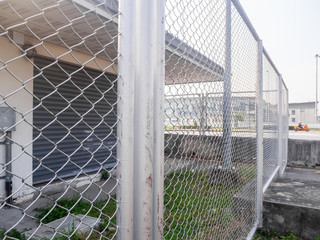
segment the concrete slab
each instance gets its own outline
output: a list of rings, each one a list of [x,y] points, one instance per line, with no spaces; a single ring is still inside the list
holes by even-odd
[[[38,224],[36,221],[37,219],[30,215],[27,215],[25,211],[23,209],[17,208],[3,208],[1,209],[0,210],[0,228],[4,228],[8,230],[11,229],[16,229],[19,231],[23,231],[26,229],[30,229],[34,228],[38,226]]]
[[[303,240],[313,240],[317,237],[320,237],[320,171],[315,169],[287,168],[284,174],[283,178],[276,179],[269,187],[264,196],[264,209],[263,211],[264,227],[270,229],[283,233],[292,232]]]
[[[32,237],[32,239],[50,239],[54,236],[67,236],[71,234],[76,231],[84,233],[87,232],[99,223],[99,219],[79,214],[81,215],[76,215],[70,214],[70,215],[60,219],[51,222],[47,224],[42,224],[35,228],[24,233],[27,238]]]
[[[91,184],[73,188],[64,186],[61,183],[61,188],[54,191],[44,191],[34,196],[33,200],[19,204],[13,205],[13,208],[8,208],[4,205],[0,205],[0,228],[10,229],[14,228],[21,232],[31,228],[31,229],[35,228],[39,226],[38,219],[34,217],[37,211],[33,211],[37,208],[44,208],[50,206],[52,206],[56,199],[70,199],[74,197],[79,195],[83,200],[91,202],[108,199],[115,194],[118,183],[116,179],[111,178],[107,181],[102,181],[91,183]]]
[[[292,167],[288,167],[285,171],[283,177],[283,178],[288,179],[304,180],[311,181],[315,181],[320,182],[320,170],[318,169],[297,168]]]
[[[307,207],[316,208],[320,209],[320,186],[319,182],[315,181],[311,181],[285,178],[286,179],[279,179],[272,183],[268,190],[266,192],[264,198],[265,201],[272,202],[280,203],[289,205],[293,205]]]

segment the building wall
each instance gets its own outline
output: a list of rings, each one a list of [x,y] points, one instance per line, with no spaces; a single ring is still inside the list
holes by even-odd
[[[19,114],[16,114],[16,122],[19,123],[16,127],[16,131],[12,132],[12,136],[14,143],[12,146],[12,153],[13,185],[13,192],[18,191],[24,191],[28,188],[24,187],[32,184],[32,178],[31,174],[32,170],[32,158],[30,157],[32,154],[32,127],[31,127],[33,116],[32,112],[28,112],[32,109],[33,98],[32,94],[33,88],[33,82],[30,80],[33,75],[33,68],[32,61],[22,57],[8,63],[6,67],[0,70],[0,94],[2,97],[0,106],[5,107],[9,106],[16,109]],[[2,37],[0,39],[0,58],[2,62],[6,62],[21,55],[21,51],[6,38]],[[0,179],[0,196],[4,196],[4,179]],[[2,151],[0,162],[1,164],[5,163],[4,145],[1,145]],[[21,189],[18,188],[22,185],[22,180],[23,178],[26,185]],[[5,66],[1,62],[1,67]]]
[[[32,146],[32,142],[33,130],[32,126],[33,120],[33,112],[31,111],[33,107],[33,60],[25,57],[20,57],[23,53],[20,49],[13,44],[7,37],[0,37],[0,93],[0,107],[6,107],[8,105],[17,110],[16,119],[18,124],[12,136],[14,144],[12,146],[12,158],[13,186],[14,198],[28,195],[33,191],[32,187],[32,155],[33,151]],[[94,69],[101,70],[115,74],[117,70],[117,65],[104,60],[73,51],[70,55],[70,50],[52,44],[44,43],[36,48],[38,54],[47,57],[54,58],[78,65],[83,65]],[[3,168],[5,162],[5,146],[0,144],[0,177],[5,175]],[[0,179],[0,199],[5,196],[4,179]],[[25,44],[27,43],[35,45],[39,43],[35,39],[25,38]],[[3,63],[11,60],[16,59],[8,63],[5,68]],[[0,134],[0,141],[4,141],[4,137]]]
[[[311,103],[301,103],[289,104],[289,125],[297,125],[301,120],[303,123],[310,124],[314,124],[315,122],[315,114],[314,103],[310,102]],[[293,109],[295,112],[295,114],[292,113]]]

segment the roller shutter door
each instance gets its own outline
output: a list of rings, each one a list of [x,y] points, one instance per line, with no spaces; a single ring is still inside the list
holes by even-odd
[[[40,57],[34,59],[35,66],[34,71],[34,101],[33,124],[34,125],[33,136],[34,140],[33,145],[33,169],[34,169],[33,180],[34,184],[38,183],[45,182],[55,177],[62,178],[71,177],[83,173],[93,172],[114,166],[116,162],[116,128],[117,116],[116,109],[117,95],[116,76],[90,69],[80,69],[80,67],[62,62],[53,64],[53,60]]]

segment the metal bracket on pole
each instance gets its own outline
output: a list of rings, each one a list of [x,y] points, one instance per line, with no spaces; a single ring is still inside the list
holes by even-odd
[[[257,112],[257,203],[256,208],[257,214],[257,219],[260,227],[262,227],[262,220],[263,198],[263,112],[264,108],[263,95],[263,47],[262,42],[260,39],[258,42],[258,78],[257,91],[258,97]]]

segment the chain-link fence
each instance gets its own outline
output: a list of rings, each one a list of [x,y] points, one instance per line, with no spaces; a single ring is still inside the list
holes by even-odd
[[[277,173],[282,174],[286,165],[288,122],[288,91],[277,69],[264,49],[258,36],[237,0],[174,0],[160,1],[138,0],[61,0],[57,1],[41,0],[0,0],[0,184],[0,239],[246,239],[250,239],[261,220],[263,193]]]
[[[1,111],[0,122],[2,147],[0,162],[0,195],[2,203],[0,209],[0,239],[66,239],[71,235],[75,236],[81,232],[92,239],[105,238],[116,238],[117,228],[115,217],[119,209],[116,202],[115,190],[120,183],[113,176],[119,160],[116,155],[118,138],[117,131],[118,120],[117,105],[119,98],[117,91],[118,28],[117,24],[118,12],[116,3],[111,1],[45,1],[0,1],[0,42],[0,77],[1,81],[0,98]]]
[[[263,122],[263,155],[264,163],[263,165],[264,171],[263,181],[265,189],[266,189],[279,167],[278,157],[279,157],[279,125],[279,83],[280,77],[277,72],[277,71],[269,60],[264,53],[263,58],[263,99],[264,103]]]
[[[288,137],[289,131],[288,133],[289,124],[289,120],[288,122],[289,117],[288,100],[288,90],[283,80],[281,78],[281,95],[282,99],[281,102],[282,106],[281,111],[281,118],[282,116],[281,122],[281,126],[282,130],[281,135],[282,142],[280,147],[281,147],[282,156],[280,159],[280,176],[282,176],[285,170],[287,164],[288,144]]]

